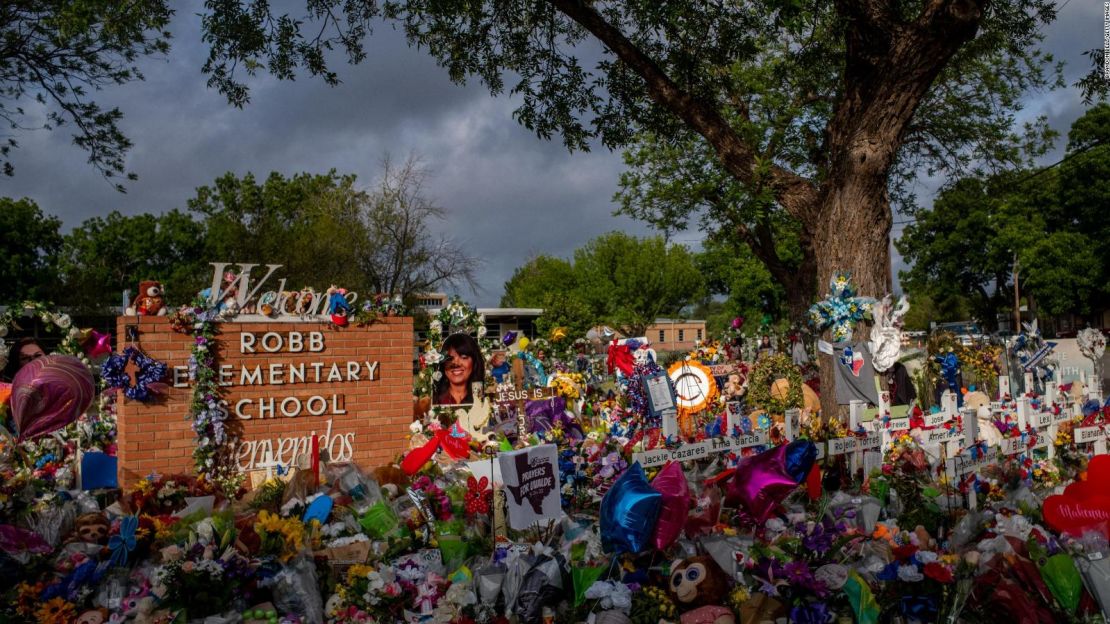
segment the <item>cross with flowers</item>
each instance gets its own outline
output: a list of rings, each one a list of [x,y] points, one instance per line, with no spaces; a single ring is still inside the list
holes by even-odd
[[[851,275],[846,272],[837,272],[832,277],[829,284],[829,293],[825,299],[811,306],[809,310],[810,322],[818,331],[831,330],[831,337],[834,342],[839,342],[851,340],[854,326],[862,320],[870,318],[873,305],[877,302],[874,298],[857,296],[850,281]]]

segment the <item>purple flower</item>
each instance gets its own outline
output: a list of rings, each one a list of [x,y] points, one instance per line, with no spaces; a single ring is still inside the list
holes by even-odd
[[[830,621],[831,617],[826,604],[822,602],[816,602],[814,603],[806,603],[793,607],[790,612],[790,622],[797,624],[826,624]]]
[[[804,536],[802,540],[803,547],[808,550],[818,554],[823,554],[827,552],[831,549],[834,537],[830,532],[827,532],[822,524],[817,524],[809,534]]]

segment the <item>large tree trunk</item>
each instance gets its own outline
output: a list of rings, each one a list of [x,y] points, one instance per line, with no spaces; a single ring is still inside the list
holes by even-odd
[[[838,0],[838,9],[850,22],[845,34],[846,56],[844,90],[826,130],[827,174],[814,209],[803,222],[814,245],[819,280],[824,283],[837,271],[850,271],[857,294],[878,299],[891,291],[889,236],[892,224],[887,181],[913,115],[939,73],[963,44],[974,36],[983,12],[984,0],[930,0],[915,22],[901,23],[885,3],[868,0]],[[836,400],[834,362],[830,356],[820,355],[822,412],[826,418],[845,415]],[[869,338],[869,326],[861,323],[852,337],[856,342]]]
[[[889,240],[891,216],[885,183],[879,184],[856,176],[844,179],[838,187],[831,189],[821,210],[824,225],[815,232],[814,243],[819,283],[823,297],[829,278],[838,271],[849,271],[857,294],[879,299],[891,290]],[[840,414],[835,393],[834,362],[831,356],[818,353],[818,360],[821,372],[821,393],[822,413],[828,418]],[[869,326],[861,323],[852,335],[855,342],[869,338]],[[827,331],[823,338],[828,340]]]

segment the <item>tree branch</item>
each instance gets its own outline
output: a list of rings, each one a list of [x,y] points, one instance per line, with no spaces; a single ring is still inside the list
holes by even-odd
[[[588,31],[645,81],[648,94],[660,105],[668,109],[706,139],[716,152],[724,168],[746,184],[759,182],[757,151],[741,138],[713,105],[688,93],[672,80],[657,63],[646,54],[622,32],[608,21],[585,0],[548,0],[554,7]],[[817,198],[816,189],[809,180],[778,166],[772,166],[770,186],[779,202],[790,214],[799,217],[809,210]]]

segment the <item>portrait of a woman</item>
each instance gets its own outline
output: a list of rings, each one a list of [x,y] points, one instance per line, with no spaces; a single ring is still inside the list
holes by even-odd
[[[484,384],[485,372],[485,363],[479,346],[476,340],[468,334],[459,333],[448,336],[439,352],[444,356],[439,366],[440,376],[435,388],[435,405],[448,405],[469,404],[474,402],[472,383]]]

